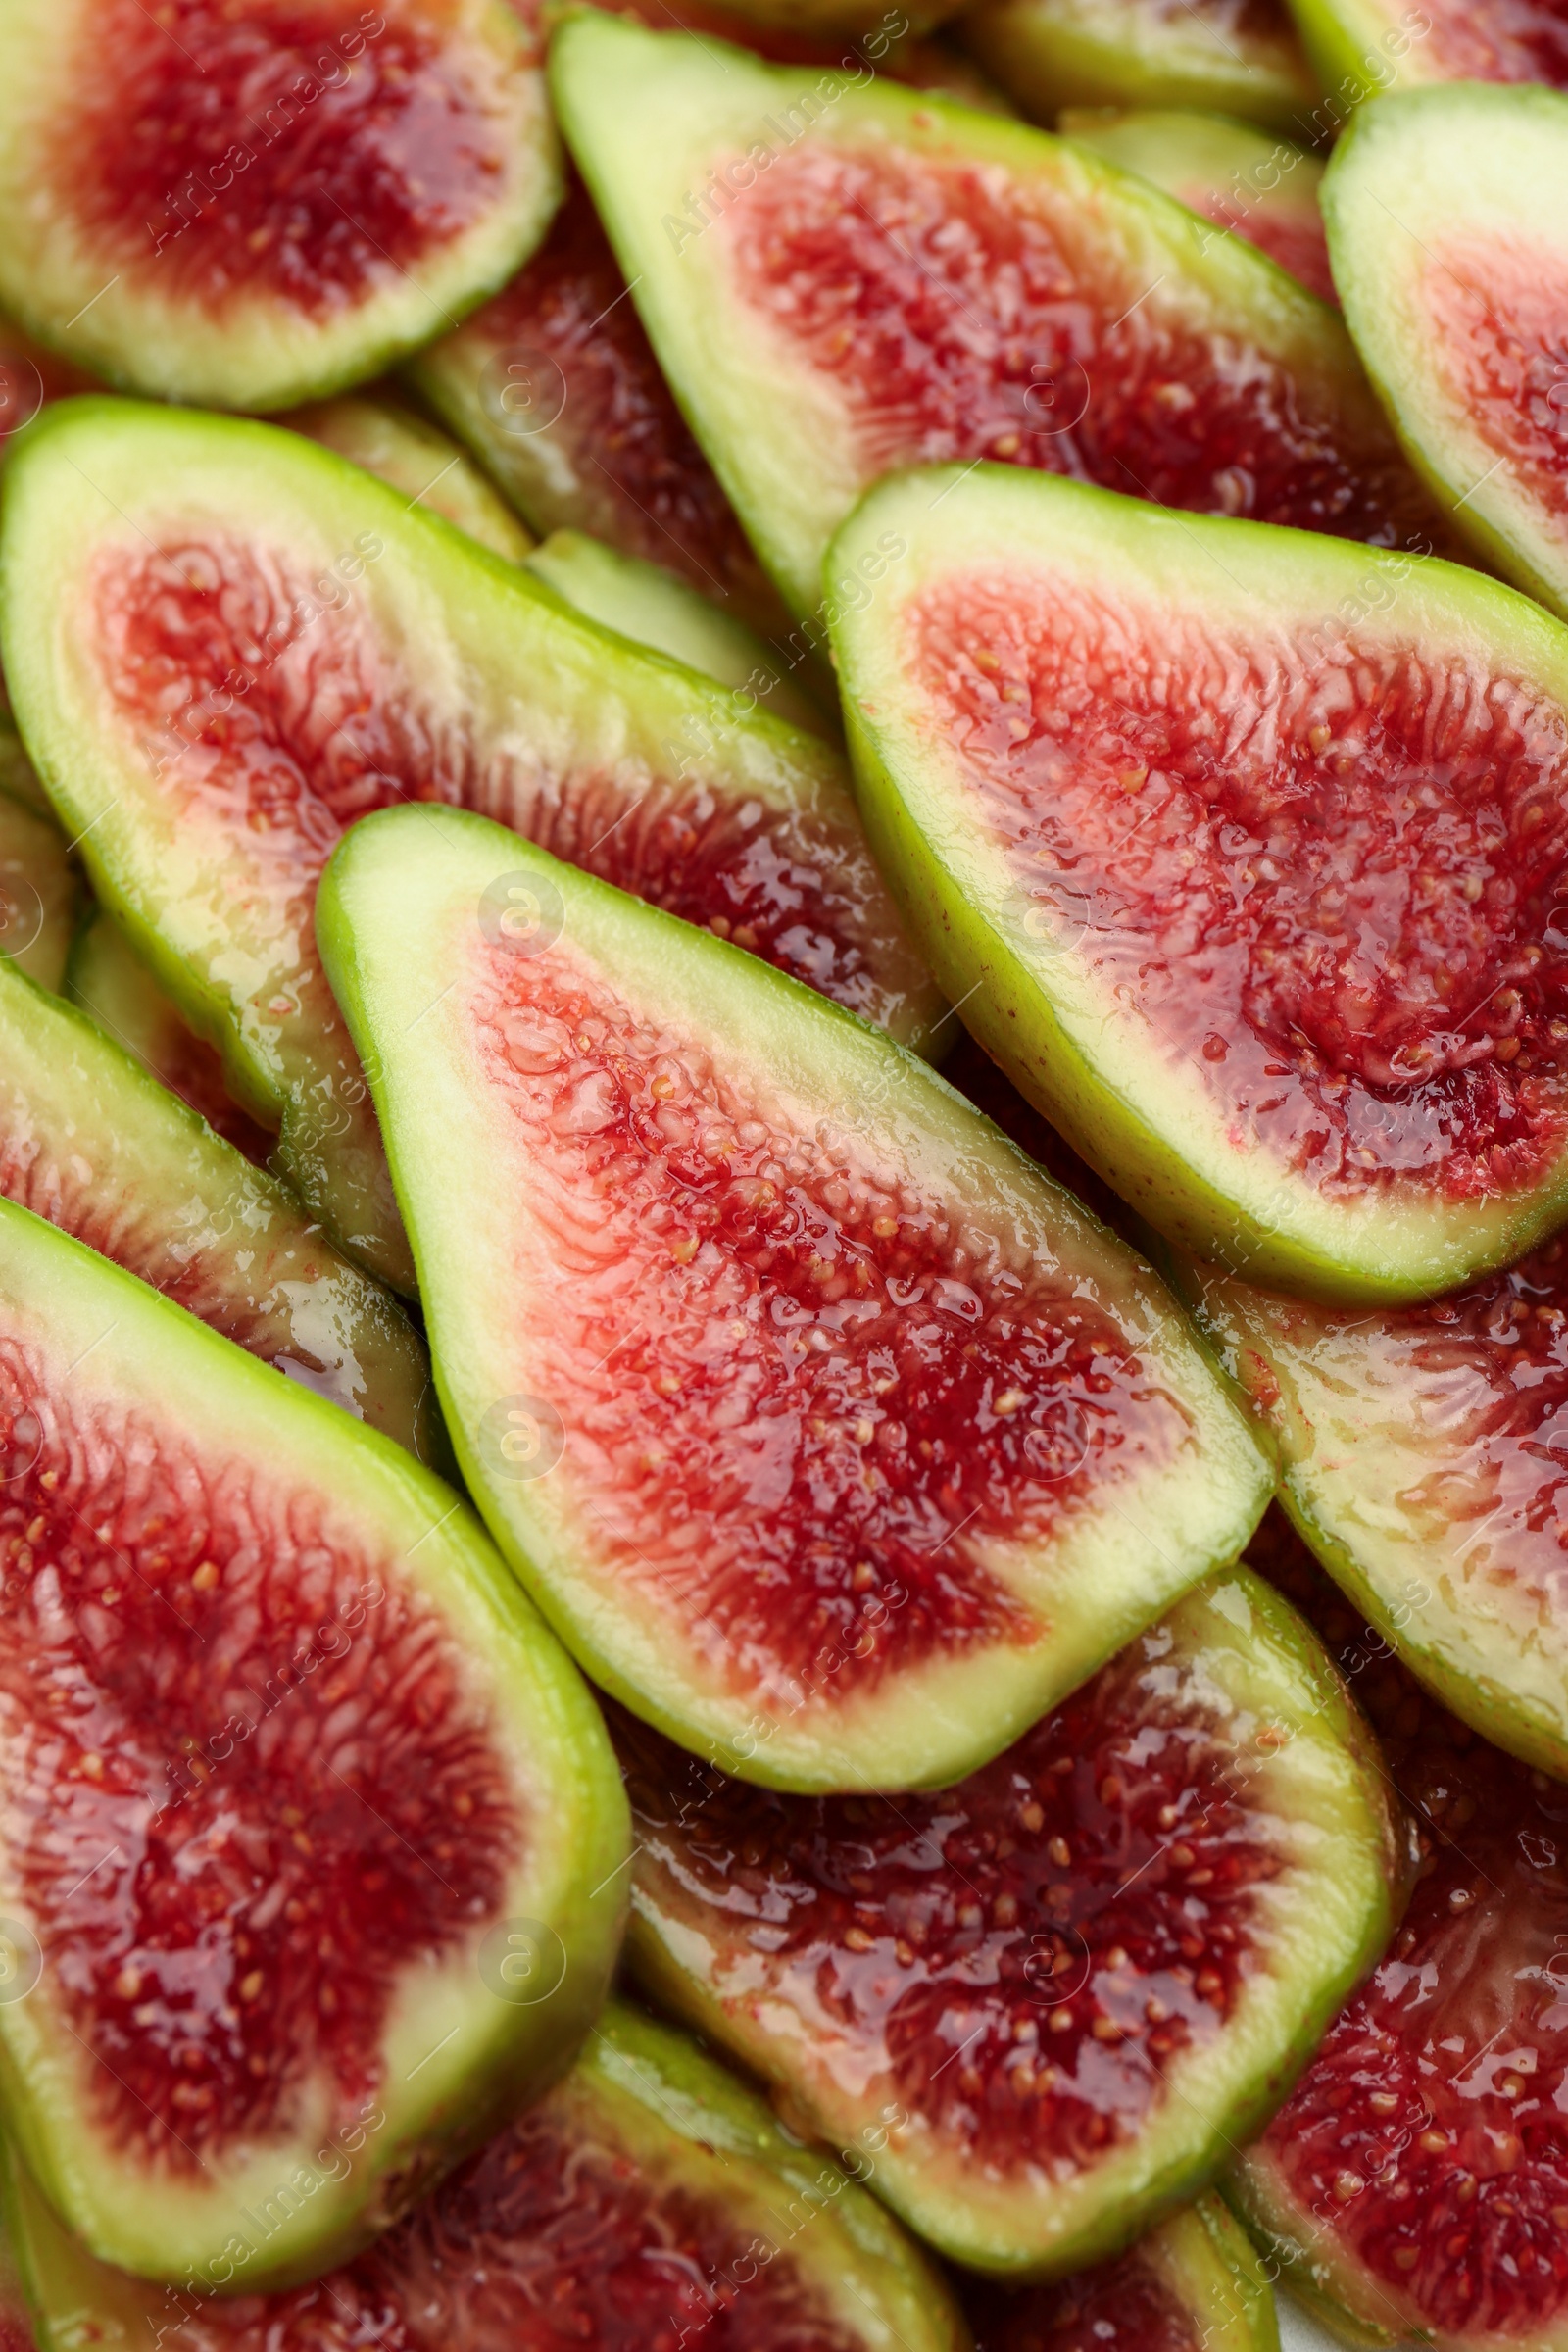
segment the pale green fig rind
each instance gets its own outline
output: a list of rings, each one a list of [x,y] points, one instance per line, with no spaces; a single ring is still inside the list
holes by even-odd
[[[1120,169],[1136,172],[1205,218],[1207,203],[1232,195],[1247,219],[1314,223],[1325,164],[1294,141],[1252,124],[1222,116],[1182,111],[1116,112],[1086,110],[1062,114],[1057,131]],[[1247,233],[1246,218],[1229,232],[1213,225],[1210,234]]]
[[[956,758],[945,759],[910,700],[899,654],[900,606],[951,563],[1014,563],[1033,577],[1125,579],[1140,597],[1190,610],[1195,594],[1239,630],[1304,621],[1332,633],[1419,628],[1426,642],[1466,643],[1480,660],[1538,680],[1568,708],[1568,632],[1513,591],[1456,565],[1252,522],[1173,514],[1092,486],[1004,466],[931,468],[884,477],[832,543],[828,578],[852,572],[892,542],[906,553],[884,561],[862,606],[841,608],[832,624],[851,751],[867,833],[929,966],[967,1025],[1021,1091],[1144,1218],[1176,1245],[1254,1281],[1339,1303],[1393,1303],[1429,1297],[1521,1256],[1568,1214],[1568,1152],[1539,1185],[1501,1201],[1401,1202],[1396,1212],[1328,1203],[1261,1153],[1239,1154],[1225,1143],[1222,1112],[1197,1079],[1156,1072],[1151,1046],[1097,996],[1090,968],[1071,947],[1031,946],[1023,931],[1024,902],[1000,850],[961,821]]]
[[[1348,324],[1388,417],[1409,460],[1489,565],[1559,617],[1568,620],[1568,539],[1561,516],[1523,484],[1444,379],[1436,332],[1419,290],[1423,271],[1441,266],[1445,233],[1495,231],[1505,243],[1519,234],[1568,268],[1568,94],[1537,85],[1441,82],[1396,94],[1358,112],[1335,152],[1322,191],[1324,220]]]
[[[920,1061],[880,1032],[735,948],[559,862],[477,815],[455,814],[434,837],[392,808],[366,819],[342,842],[323,877],[317,921],[327,970],[367,1063],[421,1282],[438,1389],[466,1480],[514,1569],[594,1679],[645,1719],[741,1778],[797,1789],[940,1785],[994,1755],[1187,1588],[1242,1548],[1271,1488],[1265,1464],[1149,1271]],[[512,874],[535,878],[543,904],[561,903],[570,947],[636,1004],[647,1006],[817,1130],[870,1138],[920,1183],[1018,1222],[1078,1266],[1182,1399],[1193,1437],[1120,1492],[1115,1516],[1081,1513],[1049,1544],[987,1558],[987,1567],[1050,1620],[1050,1640],[923,1665],[885,1690],[848,1701],[786,1704],[787,1693],[739,1695],[627,1592],[603,1590],[584,1569],[584,1528],[555,1479],[499,1481],[475,1442],[482,1416],[502,1398],[528,1393],[508,1321],[527,1331],[509,1222],[473,1214],[475,1169],[493,1170],[481,1196],[526,1211],[525,1170],[513,1164],[511,1130],[477,1072],[462,979],[483,891]]]
[[[1244,2149],[1222,2181],[1223,2192],[1280,2283],[1339,2340],[1362,2352],[1388,2352],[1410,2341],[1405,2316],[1379,2282],[1335,2242],[1332,2225],[1325,2229],[1296,2211],[1263,2149]],[[1455,2352],[1519,2352],[1519,2337],[1504,2342],[1490,2335],[1448,2339]],[[1568,2352],[1568,2339],[1558,2338],[1558,2347],[1542,2341],[1538,2352]],[[1443,2340],[1422,2332],[1416,2341],[1441,2344]]]
[[[1132,0],[988,0],[965,17],[959,31],[966,47],[1033,118],[1049,122],[1062,106],[1106,106],[1190,109],[1236,115],[1298,137],[1311,134],[1302,123],[1318,93],[1307,63],[1286,31],[1263,38],[1233,28],[1224,38],[1194,11],[1178,14],[1156,11]]]
[[[57,993],[62,987],[82,895],[79,880],[69,857],[66,841],[47,804],[41,811],[26,800],[0,788],[0,961],[9,962],[41,988]]]
[[[1170,2216],[1142,2242],[1145,2257],[1193,2321],[1203,2352],[1280,2352],[1279,2325],[1271,2285],[1250,2238],[1217,2193],[1207,2190],[1189,2207]]]
[[[193,1036],[170,997],[161,990],[147,966],[135,956],[121,930],[101,905],[94,904],[77,927],[67,961],[62,993],[162,1085],[172,1048]]]
[[[1287,0],[1301,43],[1325,95],[1311,114],[1312,127],[1323,137],[1333,138],[1362,102],[1389,91],[1441,78],[1441,70],[1425,46],[1433,22],[1423,5],[1407,5],[1405,0]]]
[[[0,51],[8,62],[0,113],[0,198],[11,226],[0,246],[0,301],[36,342],[125,393],[225,409],[281,410],[373,377],[483,301],[516,271],[544,235],[564,190],[560,152],[529,36],[504,0],[460,0],[440,21],[442,42],[465,56],[478,88],[506,120],[504,178],[473,222],[360,298],[328,307],[322,323],[265,291],[237,298],[213,318],[198,295],[185,300],[159,287],[155,268],[125,266],[106,279],[106,260],[73,224],[36,200],[50,173],[33,149],[71,86],[74,41],[91,41],[90,0],[0,0]]]
[[[417,506],[422,505],[499,556],[515,563],[525,559],[534,545],[533,537],[466,452],[435,425],[383,385],[286,413],[274,419],[368,469]]]
[[[835,384],[737,297],[722,220],[780,154],[805,140],[961,158],[1055,190],[1092,221],[1135,280],[1162,295],[1199,331],[1232,336],[1275,356],[1319,411],[1395,460],[1394,445],[1339,316],[1244,238],[1225,236],[1148,181],[1050,133],[874,78],[776,68],[745,55],[591,12],[566,21],[551,49],[550,79],[560,118],[671,387],[761,561],[801,618],[814,625],[823,598],[822,554],[879,468],[860,454],[860,424]],[[708,193],[715,158],[741,157],[726,203]],[[854,575],[828,564],[828,603],[862,592]],[[709,225],[698,228],[687,203],[702,200]]]

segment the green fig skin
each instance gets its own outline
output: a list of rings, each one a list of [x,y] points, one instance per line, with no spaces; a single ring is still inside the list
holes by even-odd
[[[1210,2352],[1280,2352],[1279,2326],[1272,2289],[1260,2257],[1219,2194],[1207,2191],[1188,2207],[1169,2216],[1104,2268],[1076,2275],[1061,2287],[1002,2291],[969,2286],[965,2301],[976,2329],[977,2352],[1016,2352],[1049,2328],[1048,2344],[1062,2341],[1065,2328],[1090,2326],[1098,2339],[1109,2328],[1112,2344],[1141,2323],[1148,2288],[1152,2287],[1167,2333],[1186,2323],[1192,2344]]]
[[[963,19],[959,34],[972,55],[1037,121],[1050,122],[1062,107],[1178,108],[1232,115],[1300,138],[1302,119],[1317,95],[1314,78],[1288,25],[1239,27],[1232,16],[1222,30],[1207,21],[1200,5],[1178,14],[1140,0],[986,0]]]
[[[387,386],[377,386],[283,414],[276,420],[372,472],[415,505],[423,506],[503,559],[520,563],[535,545],[532,536],[463,449]]]

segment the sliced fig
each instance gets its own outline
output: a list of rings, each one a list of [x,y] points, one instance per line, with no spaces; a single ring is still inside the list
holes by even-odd
[[[874,491],[832,549],[834,577],[884,572],[862,610],[842,610],[834,637],[866,825],[949,999],[1018,1086],[1134,1208],[1177,1243],[1250,1279],[1343,1302],[1425,1298],[1532,1249],[1568,1210],[1568,933],[1555,945],[1553,907],[1568,892],[1568,633],[1515,592],[1454,566],[1246,523],[1176,515],[1080,484],[988,466],[910,473]]]
[[[938,1785],[992,1755],[1187,1587],[1236,1552],[1260,1508],[1261,1465],[1149,1271],[903,1048],[732,947],[562,864],[482,818],[454,812],[433,836],[417,811],[384,810],[354,828],[324,876],[318,918],[326,967],[369,1070],[420,1275],[439,1384],[465,1475],[514,1566],[598,1681],[675,1737],[765,1784],[815,1788]]]
[[[41,811],[0,786],[0,960],[12,962],[42,988],[57,992],[63,981],[81,896],[78,878],[69,858],[66,841],[47,807]],[[0,743],[0,763],[5,760],[4,745]]]
[[[1120,168],[1140,173],[1219,227],[1244,236],[1325,302],[1337,303],[1318,195],[1324,165],[1293,141],[1219,116],[1181,112],[1121,112],[1083,110],[1062,114],[1056,128]]]
[[[155,2278],[197,2276],[236,2238],[256,2245],[247,2284],[288,2284],[349,2255],[564,2066],[602,1999],[619,1927],[612,1886],[625,1852],[625,1811],[599,1717],[577,1675],[454,1494],[404,1451],[270,1370],[55,1227],[0,1200],[0,1431],[5,1611],[0,1620],[0,1877],[13,1968],[0,2008],[0,2070],[8,2126],[60,2216],[102,2259]],[[514,1998],[517,1954],[554,1978],[549,1999]]]
[[[373,2246],[329,2276],[285,2294],[255,2295],[241,2249],[220,2278],[226,2292],[157,2290],[95,2262],[71,2241],[24,2173],[14,2167],[8,2202],[43,2352],[90,2342],[108,2352],[142,2352],[150,2340],[179,2352],[353,2352],[372,2343],[406,2352],[531,2352],[568,2343],[596,2352],[669,2352],[694,2339],[718,2352],[966,2352],[966,2333],[949,2288],[857,2181],[874,2159],[850,2149],[843,2168],[782,2133],[760,2099],[687,2039],[617,2002],[608,2007],[574,2071]]]
[[[51,805],[30,763],[16,728],[3,678],[0,673],[0,793],[7,801],[20,803],[36,813],[52,819]]]
[[[1324,192],[1325,215],[1349,326],[1387,411],[1412,461],[1442,496],[1488,564],[1568,618],[1568,93],[1477,84],[1413,89],[1358,114],[1336,156]]]
[[[265,0],[237,11],[215,0],[171,0],[160,17],[131,0],[4,0],[0,39],[8,67],[0,99],[0,297],[26,331],[113,384],[156,396],[231,408],[280,409],[364,378],[429,338],[505,281],[540,240],[562,188],[534,39],[502,0],[395,0],[361,10],[350,0]]]
[[[780,607],[721,489],[663,380],[620,271],[586,193],[574,182],[544,245],[507,287],[459,328],[422,352],[407,368],[410,382],[479,460],[534,532],[543,537],[560,528],[583,529],[634,557],[660,564],[756,626],[771,631],[784,619]]]
[[[737,43],[776,63],[856,70],[858,64],[914,87],[932,90],[961,103],[1006,113],[1015,111],[997,85],[949,38],[932,39],[910,28],[910,21],[902,8],[886,8],[878,21],[866,14],[864,28],[853,34],[853,51],[847,51],[846,36],[815,27],[795,9],[747,14],[700,0],[594,0],[608,11],[657,30],[678,29]],[[541,15],[549,26],[572,13],[579,0],[546,0]]]
[[[1568,23],[1559,0],[1290,0],[1301,36],[1328,94],[1312,118],[1319,134],[1334,134],[1359,100],[1413,83],[1457,79],[1568,86]]]
[[[531,536],[466,454],[414,409],[383,388],[372,393],[342,396],[283,415],[278,420],[365,467],[416,504],[446,519],[496,554],[519,562],[534,544]]]
[[[1430,542],[1434,515],[1366,387],[1348,335],[1321,304],[1283,278],[1243,239],[1221,239],[1148,182],[1043,132],[868,77],[790,72],[681,34],[659,35],[589,10],[564,24],[551,51],[552,84],[564,125],[671,384],[763,562],[802,616],[818,610],[826,542],[865,486],[892,467],[987,459],[1085,477],[1172,506],[1312,527],[1380,543]],[[829,604],[869,597],[867,580],[832,578]]]
[[[1125,2253],[1060,2281],[1020,2290],[970,2285],[963,2299],[976,2335],[976,2352],[1280,2352],[1272,2289],[1248,2239],[1217,2195],[1206,2194],[1152,2230]]]
[[[343,828],[366,809],[401,799],[429,804],[421,824],[434,844],[449,803],[475,805],[801,973],[904,1037],[917,1038],[939,1007],[863,840],[842,761],[824,743],[741,709],[730,692],[587,622],[519,566],[501,563],[334,455],[274,427],[102,401],[60,405],[32,429],[8,466],[1,624],[15,703],[32,753],[105,901],[190,1023],[221,1045],[228,1084],[257,1119],[280,1129],[275,1164],[347,1250],[400,1288],[413,1278],[364,1081],[319,968],[312,926],[317,875]]]
[[[1342,2000],[1383,1949],[1397,1912],[1401,1849],[1372,1746],[1312,1635],[1260,1580],[1233,1568],[1189,1595],[1004,1754],[956,1787],[925,1795],[791,1798],[728,1783],[629,1718],[616,1719],[636,1840],[629,1952],[640,1983],[774,2084],[795,2127],[842,2147],[875,2122],[889,2129],[870,2185],[945,2255],[1002,2276],[1057,2277],[1122,2247],[1170,2205],[1200,2190],[1283,2095]]]
[[[1269,1573],[1314,1613],[1380,1734],[1390,1774],[1419,1821],[1424,1857],[1405,1921],[1382,1965],[1340,2013],[1313,2061],[1262,2138],[1241,2155],[1228,2186],[1273,2254],[1281,2280],[1353,2342],[1386,2345],[1411,2337],[1446,2352],[1559,2352],[1568,2341],[1568,1789],[1487,1745],[1421,1690],[1270,1515]]]
[[[1176,107],[1237,116],[1297,135],[1318,92],[1281,0],[984,0],[964,18],[960,33],[971,52],[1034,118],[1049,122],[1063,106]]]

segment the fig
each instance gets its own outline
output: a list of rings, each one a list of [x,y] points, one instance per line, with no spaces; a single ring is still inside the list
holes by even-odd
[[[30,2314],[8,2230],[0,2224],[0,2352],[35,2352],[35,2340]]]
[[[1082,484],[988,466],[911,472],[875,490],[833,545],[830,575],[873,579],[858,610],[843,604],[833,634],[866,827],[949,999],[1020,1089],[1143,1217],[1180,1246],[1259,1283],[1344,1303],[1420,1298],[1510,1261],[1557,1227],[1568,1208],[1568,940],[1551,931],[1568,855],[1563,790],[1568,633],[1514,591],[1447,564],[1239,521],[1178,515]]]
[[[964,18],[960,34],[969,50],[1030,115],[1047,122],[1064,105],[1195,109],[1237,116],[1297,136],[1318,93],[1288,15],[1276,0],[984,0]]]
[[[867,77],[795,72],[588,11],[564,23],[551,50],[551,82],[564,128],[669,380],[761,558],[799,615],[814,614],[822,596],[822,554],[860,491],[890,468],[939,461],[1005,460],[1022,467],[1084,476],[1165,504],[1398,543],[1436,529],[1425,493],[1404,465],[1339,321],[1242,239],[1223,238],[1146,181],[1044,132]],[[864,593],[864,581],[833,579],[830,599]]]
[[[1405,1920],[1381,1966],[1339,2014],[1314,2059],[1261,2139],[1241,2154],[1226,2186],[1268,2248],[1272,2273],[1354,2343],[1389,2345],[1409,2335],[1444,2352],[1554,2352],[1568,2340],[1568,1789],[1486,1744],[1423,1691],[1285,1534],[1269,1547],[1270,1572],[1313,1609],[1381,1736],[1389,1773],[1419,1822],[1423,1860]]]
[[[346,2258],[564,2067],[602,2000],[620,1924],[607,1876],[622,1868],[626,1814],[600,1718],[576,1673],[453,1492],[402,1449],[270,1369],[51,1224],[0,1200],[0,1446],[4,1459],[0,1853],[11,1958],[0,2015],[0,2071],[8,2127],[61,2219],[105,2262],[174,2280],[249,2246],[248,2285],[286,2285]],[[517,1960],[554,1984],[548,1999],[515,1996]]]
[[[1156,2227],[1127,2252],[1060,2281],[1020,2290],[973,2284],[963,2297],[976,2336],[976,2352],[1279,2352],[1279,2334],[1271,2287],[1248,2239],[1219,2197],[1209,2192]]]
[[[659,564],[765,632],[786,628],[781,607],[659,369],[623,278],[585,192],[574,182],[544,245],[504,290],[458,328],[420,353],[405,370],[412,385],[476,457],[536,535],[569,527],[591,533],[631,556]]]
[[[1417,467],[1450,507],[1484,562],[1563,617],[1568,617],[1568,367],[1561,334],[1568,290],[1568,95],[1554,90],[1464,84],[1415,89],[1358,113],[1336,155],[1324,190],[1325,218],[1351,332],[1396,432]],[[1560,25],[1568,68],[1567,17]]]
[[[801,23],[798,10],[772,12],[771,22],[758,15],[738,15],[723,6],[696,0],[595,0],[596,5],[654,30],[678,29],[735,43],[779,64],[855,69],[858,63],[914,87],[929,89],[966,104],[1008,114],[1015,111],[995,83],[948,38],[929,38],[910,29],[910,20],[902,8],[892,7],[853,35],[853,54],[847,52],[846,38]],[[580,0],[543,0],[542,21],[552,28],[574,11]]]
[[[131,0],[3,0],[0,42],[8,67],[0,106],[0,298],[26,332],[118,388],[224,408],[282,409],[365,378],[446,326],[507,280],[540,239],[562,192],[535,40],[501,0],[401,0],[360,9],[352,0],[266,0],[237,12],[213,0],[172,0],[161,18]]]
[[[1181,1592],[1241,1548],[1269,1484],[1259,1457],[1150,1272],[904,1048],[755,958],[554,859],[481,817],[454,812],[434,835],[417,811],[390,809],[356,826],[323,876],[317,921],[327,970],[369,1073],[420,1277],[438,1385],[466,1478],[510,1560],[597,1681],[660,1727],[748,1778],[795,1788],[941,1784],[994,1754]]]
[[[1421,0],[1417,7],[1400,0],[1291,0],[1301,37],[1329,96],[1311,117],[1318,133],[1333,135],[1359,100],[1415,83],[1454,79],[1568,86],[1568,25],[1557,0]]]
[[[534,544],[530,535],[466,454],[421,415],[387,389],[342,396],[286,414],[277,420],[365,467],[416,504],[447,520],[501,557],[519,562]]]
[[[24,334],[16,323],[0,313],[0,457],[13,435],[28,426],[48,400],[92,387],[92,379]]]
[[[0,960],[9,961],[43,988],[56,992],[62,983],[74,934],[80,892],[64,838],[46,806],[41,812],[26,800],[5,789],[5,746],[0,741]]]
[[[783,2134],[759,2097],[683,2036],[616,2001],[608,2008],[575,2070],[369,2249],[318,2282],[269,2296],[233,2292],[250,2281],[236,2273],[226,2297],[152,2287],[95,2262],[68,2237],[24,2172],[13,2164],[8,2206],[43,2352],[90,2341],[106,2352],[142,2352],[149,2340],[179,2352],[263,2352],[268,2345],[337,2352],[375,2343],[416,2352],[507,2352],[570,2343],[610,2352],[638,2343],[666,2352],[695,2339],[713,2352],[960,2352],[967,2338],[950,2289],[858,2181],[875,2161],[865,2148],[848,2150],[842,2167]]]
[[[349,1253],[404,1290],[413,1275],[364,1082],[319,968],[311,922],[318,874],[339,833],[365,809],[399,799],[430,804],[420,823],[433,843],[450,802],[473,803],[794,968],[906,1038],[920,1037],[939,1006],[864,843],[842,761],[824,743],[744,710],[730,692],[587,622],[519,566],[503,563],[332,453],[269,425],[93,400],[60,404],[34,425],[8,464],[0,619],[14,700],[31,753],[104,901],[192,1025],[221,1046],[227,1084],[256,1119],[280,1131],[274,1165]]]
[[[1182,112],[1121,112],[1083,110],[1062,114],[1057,129],[1120,168],[1140,173],[1216,225],[1245,237],[1325,302],[1337,303],[1318,196],[1324,166],[1300,146],[1252,125],[1216,116]]]
[[[1004,2277],[1056,2277],[1118,2250],[1172,2204],[1199,2191],[1278,2102],[1342,2000],[1383,1950],[1396,1917],[1403,1850],[1370,1741],[1313,1636],[1259,1579],[1233,1568],[1189,1595],[1003,1754],[956,1786],[926,1795],[789,1797],[729,1783],[627,1717],[615,1725],[633,1814],[631,1964],[644,1986],[775,2085],[792,2124],[838,2147],[875,2117],[891,2126],[871,2187],[948,2257]]]

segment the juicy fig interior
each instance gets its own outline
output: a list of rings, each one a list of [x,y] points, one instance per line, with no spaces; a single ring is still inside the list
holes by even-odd
[[[733,1690],[798,1697],[807,1684],[845,1699],[923,1655],[1037,1639],[1042,1629],[992,1571],[1007,1547],[1044,1541],[1084,1503],[1180,1446],[1188,1417],[1077,1278],[1036,1253],[1024,1236],[876,1161],[856,1140],[807,1131],[804,1121],[559,948],[523,959],[481,945],[468,982],[474,1036],[528,1181],[529,1236],[518,1273],[529,1307],[518,1345],[518,1386],[552,1397],[567,1426],[565,1466],[593,1551],[645,1604],[673,1614],[711,1671]]]
[[[49,129],[50,198],[107,259],[159,291],[194,302],[215,317],[263,293],[315,320],[334,314],[419,262],[472,224],[491,201],[505,165],[505,120],[470,68],[453,57],[443,8],[403,0],[363,7],[355,0],[267,0],[239,11],[213,0],[166,0],[155,14],[133,0],[89,0],[76,37],[95,59],[114,58],[112,74],[84,69]]]
[[[1194,2318],[1137,2246],[1123,2256],[1077,2273],[1063,2281],[1014,2292],[977,2287],[965,2297],[975,2334],[977,2352],[1203,2352],[1205,2339]]]
[[[1010,462],[1189,510],[1304,527],[1382,544],[1409,544],[1424,529],[1424,503],[1390,446],[1358,446],[1350,427],[1314,413],[1313,397],[1277,359],[1233,332],[1199,330],[1098,218],[1042,178],[1023,182],[992,167],[945,158],[803,139],[784,152],[721,220],[736,301],[761,317],[851,404],[867,476],[895,466],[986,459]]]
[[[216,1460],[146,1405],[111,1409],[83,1396],[67,1402],[25,1342],[0,1334],[0,1673],[6,1889],[36,1928],[59,2015],[96,2062],[89,2087],[99,2132],[165,2174],[195,2175],[236,2142],[285,2133],[325,2079],[331,2126],[364,2121],[381,2086],[380,2037],[396,1984],[417,1961],[452,1954],[496,1916],[526,1833],[514,1788],[442,1622],[389,1560],[370,1551],[332,1497],[243,1459]]]
[[[1422,11],[1430,20],[1433,63],[1443,78],[1512,82],[1541,81],[1560,87],[1568,86],[1568,17],[1559,0],[1435,0]]]
[[[906,658],[925,706],[959,759],[967,810],[1004,848],[1021,893],[1051,912],[1110,993],[1136,1007],[1162,1060],[1187,1063],[1224,1105],[1229,1126],[1328,1196],[1343,1199],[1418,1184],[1448,1200],[1480,1198],[1535,1184],[1562,1147],[1568,1097],[1568,732],[1562,709],[1525,682],[1384,632],[1260,626],[1245,634],[1213,623],[1199,611],[1145,610],[1117,592],[975,569],[944,576],[910,602]]]
[[[1483,242],[1451,238],[1424,269],[1421,288],[1431,331],[1428,349],[1459,414],[1476,428],[1513,479],[1523,485],[1559,529],[1568,524],[1568,355],[1562,322],[1568,316],[1568,270],[1560,253],[1547,246],[1490,234]],[[1568,21],[1563,17],[1564,77],[1568,81]]]

